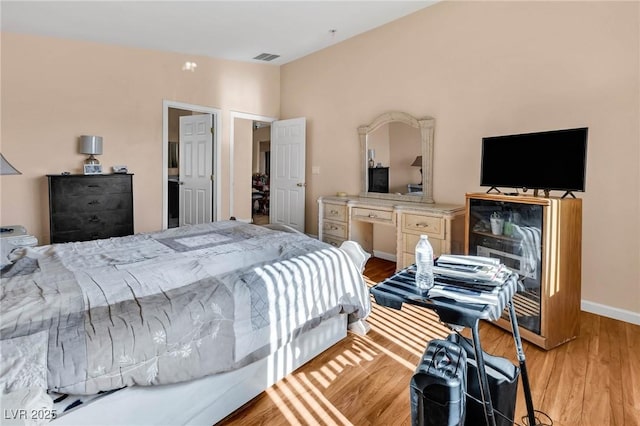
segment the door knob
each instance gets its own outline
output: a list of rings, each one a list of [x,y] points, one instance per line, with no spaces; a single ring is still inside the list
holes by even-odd
[[[306,187],[306,183],[297,183],[297,186],[300,187]]]

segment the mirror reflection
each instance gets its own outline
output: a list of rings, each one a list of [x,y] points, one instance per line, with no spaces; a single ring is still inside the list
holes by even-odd
[[[369,157],[368,166],[368,192],[388,193],[399,195],[418,195],[422,189],[421,133],[419,129],[400,122],[390,122],[367,134],[367,152]]]
[[[389,112],[378,117],[369,125],[359,127],[362,156],[362,191],[361,196],[419,202],[432,203],[432,162],[434,119],[429,117],[417,119],[403,112]]]

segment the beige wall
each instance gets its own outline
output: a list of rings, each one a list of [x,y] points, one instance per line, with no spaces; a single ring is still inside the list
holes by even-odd
[[[1,81],[2,85],[1,151],[23,174],[19,176],[4,176],[0,178],[1,199],[0,224],[22,224],[43,243],[49,241],[48,196],[45,175],[68,171],[78,174],[84,158],[77,150],[77,138],[82,134],[102,135],[104,139],[104,154],[98,158],[106,170],[115,164],[126,164],[134,175],[134,225],[136,233],[161,229],[162,219],[162,134],[163,99],[221,109],[222,115],[221,143],[222,219],[229,216],[229,131],[230,111],[240,111],[263,116],[278,116],[280,100],[280,68],[272,65],[227,61],[209,58],[57,39],[2,33]],[[186,60],[198,62],[196,72],[182,72],[182,65]]]
[[[307,165],[320,167],[321,175],[312,175],[307,167],[307,232],[317,234],[317,197],[338,192],[359,193],[359,143],[356,129],[385,111],[401,110],[419,117],[429,115],[436,118],[435,135],[434,200],[464,204],[464,193],[487,189],[479,187],[480,145],[483,136],[587,126],[589,130],[586,194],[577,194],[583,198],[583,299],[640,314],[640,163],[639,2],[479,2],[445,1],[372,31],[281,67],[281,117],[307,116]],[[543,168],[545,153],[538,153]]]
[[[234,177],[233,185],[234,189],[234,209],[233,214],[237,219],[249,221],[252,218],[251,201],[253,154],[253,121],[248,119],[236,118],[234,120]]]
[[[102,165],[127,164],[134,176],[135,231],[158,230],[162,220],[162,99],[222,109],[222,218],[229,213],[229,111],[241,111],[262,116],[307,117],[307,232],[317,234],[317,197],[338,192],[359,193],[359,146],[356,128],[388,110],[403,110],[418,117],[426,115],[436,117],[434,187],[435,201],[464,203],[464,193],[479,190],[480,141],[483,136],[589,125],[589,153],[583,217],[583,299],[640,314],[640,163],[639,4],[635,2],[481,2],[445,1],[385,26],[279,68],[269,65],[242,63],[145,50],[2,33],[0,150],[24,175],[0,177],[0,224],[23,224],[44,243],[48,241],[48,201],[45,174],[64,171],[79,172],[84,156],[77,152],[77,136],[87,133],[105,137]],[[197,72],[182,72],[182,62],[196,59]],[[320,175],[311,175],[311,166],[320,166]]]

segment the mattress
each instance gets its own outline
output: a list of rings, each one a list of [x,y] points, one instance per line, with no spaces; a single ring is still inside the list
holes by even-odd
[[[68,394],[94,394],[133,385],[146,386],[181,382],[208,375],[237,369],[267,356],[299,334],[340,313],[348,314],[354,319],[364,319],[370,311],[368,292],[360,273],[345,252],[299,233],[282,232],[234,221],[225,221],[170,229],[166,231],[84,242],[60,244],[23,249],[22,256],[2,272],[0,300],[2,344],[23,344],[36,338],[40,345],[38,361],[47,364],[25,366],[37,376],[46,372],[46,390]],[[2,388],[7,392],[34,382],[34,378],[18,380],[3,374]],[[3,372],[12,371],[11,361],[4,360]]]

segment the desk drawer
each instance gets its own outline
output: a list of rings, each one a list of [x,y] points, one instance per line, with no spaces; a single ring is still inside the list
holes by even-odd
[[[323,238],[325,234],[326,235],[341,238],[347,238],[347,229],[346,224],[342,223],[327,221],[323,221],[323,228],[322,226],[323,234]]]
[[[415,244],[411,252],[403,252],[402,257],[403,262],[402,263],[401,268],[405,268],[415,263]],[[434,251],[434,258],[439,257],[442,253],[440,249],[441,245],[441,240],[430,240]]]
[[[375,222],[380,222],[392,224],[395,223],[393,211],[381,210],[369,208],[353,208],[352,213],[352,218],[359,220]]]
[[[323,213],[323,218],[340,221],[346,221],[346,205],[342,205],[330,204],[325,203]]]
[[[402,217],[402,225],[403,231],[417,232],[441,238],[444,238],[444,218],[411,214],[404,214]]]
[[[415,252],[415,248],[417,244],[420,239],[420,235],[415,234],[403,233],[403,250],[405,253],[413,255]],[[434,252],[434,256],[437,257],[442,253],[441,246],[442,248],[442,240],[436,238],[432,238],[430,235],[429,240]]]

